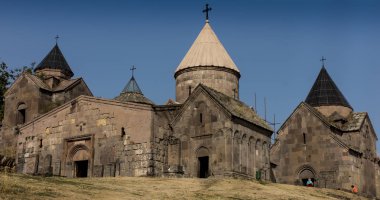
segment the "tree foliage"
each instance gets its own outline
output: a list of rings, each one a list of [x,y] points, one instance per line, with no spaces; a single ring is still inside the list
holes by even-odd
[[[3,118],[4,114],[4,95],[9,86],[12,84],[14,80],[18,78],[23,72],[29,73],[33,73],[33,69],[35,64],[34,62],[30,65],[32,66],[24,66],[20,68],[18,68],[14,70],[9,69],[6,63],[2,62],[0,64],[0,122]]]

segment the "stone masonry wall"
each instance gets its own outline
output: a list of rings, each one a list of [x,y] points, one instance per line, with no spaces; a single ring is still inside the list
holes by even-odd
[[[26,173],[43,173],[39,165],[40,158],[51,157],[50,161],[52,169],[53,175],[70,176],[74,176],[74,161],[83,157],[89,160],[88,176],[142,175],[146,167],[145,160],[150,156],[142,155],[149,152],[152,123],[152,111],[151,106],[128,103],[120,103],[115,101],[99,99],[91,97],[82,96],[41,117],[32,123],[27,125],[21,129],[21,134],[18,138],[18,157],[19,171]]]
[[[234,98],[239,98],[239,78],[236,73],[231,70],[226,70],[224,71],[220,69],[220,67],[203,68],[199,67],[200,68],[191,68],[184,72],[179,74],[176,78],[176,101],[183,103],[189,96],[189,86],[193,92],[197,85],[201,83],[227,95]]]

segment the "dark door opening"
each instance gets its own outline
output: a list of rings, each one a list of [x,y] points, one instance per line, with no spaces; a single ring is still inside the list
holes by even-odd
[[[18,120],[18,124],[24,124],[26,121],[26,110],[25,109],[22,109],[18,110],[19,114],[18,115],[19,119]]]
[[[302,182],[303,186],[307,186],[307,183],[308,179],[302,179]],[[311,178],[312,183],[313,181],[313,187],[315,184],[315,179],[313,178]]]
[[[88,160],[85,160],[81,161],[75,161],[75,170],[76,168],[75,174],[76,172],[76,177],[87,177],[88,169]]]
[[[209,157],[207,156],[203,157],[198,157],[199,163],[199,178],[206,178],[208,177],[209,163]]]

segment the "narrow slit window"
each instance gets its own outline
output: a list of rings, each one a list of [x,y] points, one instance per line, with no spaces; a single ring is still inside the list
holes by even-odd
[[[125,130],[123,126],[121,129],[121,137],[125,136]]]
[[[303,143],[306,144],[306,135],[307,134],[303,133]]]
[[[188,88],[188,94],[190,97],[192,88],[190,85]]]
[[[203,123],[203,116],[201,112],[199,116],[200,123]]]

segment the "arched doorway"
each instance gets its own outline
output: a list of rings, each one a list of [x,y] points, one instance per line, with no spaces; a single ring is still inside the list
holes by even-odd
[[[198,165],[198,177],[201,178],[207,178],[209,175],[209,153],[208,149],[204,147],[200,147],[197,151],[197,155]]]
[[[89,149],[84,145],[76,145],[78,146],[74,146],[70,152],[69,156],[70,156],[73,166],[74,166],[73,171],[74,177],[88,177],[88,173],[89,163],[90,158]]]
[[[17,124],[24,124],[26,121],[26,111],[27,107],[25,103],[20,103],[17,108],[18,111],[17,116]]]
[[[310,178],[313,183],[315,183],[316,179],[315,171],[310,167],[306,167],[306,168],[301,169],[299,174],[299,178],[304,186],[308,185],[307,184],[308,179]]]

